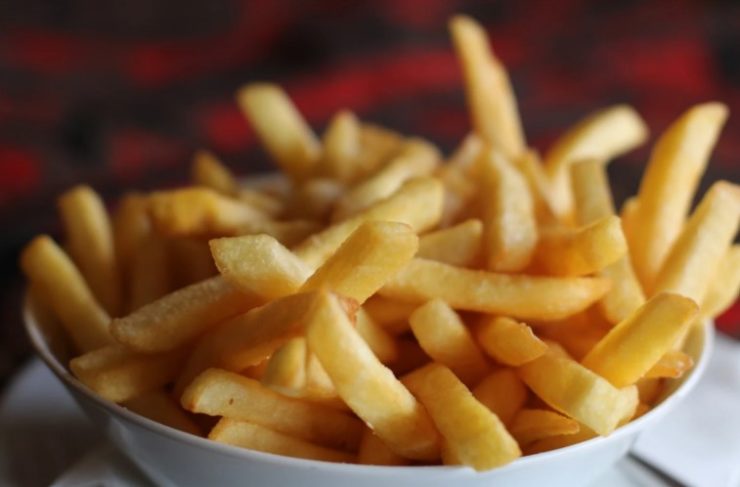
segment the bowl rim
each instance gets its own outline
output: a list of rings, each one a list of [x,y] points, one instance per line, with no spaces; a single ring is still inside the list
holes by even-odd
[[[655,407],[642,416],[619,428],[607,437],[600,436],[565,447],[521,457],[508,464],[483,472],[477,472],[466,466],[427,465],[413,466],[388,466],[339,463],[291,457],[248,449],[218,442],[178,430],[137,414],[122,406],[104,399],[96,394],[75,377],[52,353],[36,318],[30,298],[30,293],[26,292],[23,304],[22,315],[26,332],[37,355],[61,382],[78,393],[87,400],[111,414],[148,431],[171,440],[183,442],[193,447],[245,460],[257,461],[277,466],[304,469],[322,468],[335,473],[357,473],[362,470],[378,476],[405,474],[413,472],[433,472],[438,474],[463,471],[477,475],[484,475],[505,470],[517,470],[538,462],[590,448],[599,444],[637,433],[647,425],[668,413],[689,394],[704,374],[713,351],[714,337],[716,333],[713,320],[709,320],[689,333],[698,335],[701,347],[694,366],[682,383]]]

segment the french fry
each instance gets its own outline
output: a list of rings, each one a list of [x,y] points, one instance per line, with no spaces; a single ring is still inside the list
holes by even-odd
[[[450,368],[461,381],[469,386],[475,385],[491,370],[483,354],[459,316],[443,301],[435,299],[419,307],[410,317],[411,328],[420,345],[432,359]]]
[[[409,464],[409,460],[395,453],[387,447],[385,443],[379,437],[374,434],[370,428],[365,428],[362,437],[359,448],[357,460],[358,464],[371,465],[375,465],[400,466]]]
[[[483,225],[479,219],[471,219],[457,225],[425,234],[419,239],[419,249],[417,253],[417,257],[443,262],[452,265],[463,267],[471,266],[476,263],[481,253],[483,229]]]
[[[438,223],[441,216],[443,192],[441,184],[435,178],[420,178],[408,182],[395,193],[386,199],[377,203],[356,216],[330,226],[324,230],[311,236],[293,249],[296,255],[312,268],[316,269],[330,257],[348,236],[358,228],[363,222],[378,220],[394,221],[408,224],[417,232],[421,232],[434,226]]]
[[[303,179],[313,171],[320,156],[320,145],[315,135],[287,95],[279,86],[268,83],[252,83],[241,88],[236,95],[238,104],[257,134],[265,149],[278,166],[293,179]]]
[[[167,240],[170,253],[166,266],[170,267],[171,277],[174,284],[173,288],[178,289],[210,278],[216,276],[218,272],[216,267],[207,241],[191,238],[176,238]]]
[[[627,251],[627,243],[622,230],[620,219],[615,215],[610,215],[575,230],[567,229],[559,229],[548,232],[543,231],[534,256],[535,267],[549,275],[564,276],[579,276],[588,275],[600,271],[613,264],[626,255]]]
[[[167,426],[198,436],[202,436],[201,430],[195,423],[164,390],[154,390],[124,402],[122,405],[128,409],[140,415]]]
[[[362,211],[397,191],[405,182],[416,177],[429,176],[437,165],[441,157],[437,148],[431,144],[421,139],[409,139],[402,146],[397,156],[376,173],[354,186],[337,200],[332,217],[332,221],[342,221]]]
[[[543,337],[547,339],[553,340],[566,350],[566,355],[578,360],[584,357],[608,332],[612,325],[608,323],[602,323],[598,320],[588,310],[586,311],[557,322],[546,324],[537,328],[538,333]]]
[[[112,227],[106,210],[100,196],[87,186],[78,186],[64,193],[58,200],[60,215],[64,223],[69,253],[87,282],[93,294],[110,315],[115,316],[121,311],[122,303],[121,281],[113,243]]]
[[[236,196],[239,190],[239,185],[236,179],[229,169],[211,152],[206,150],[199,150],[194,153],[191,171],[191,179],[195,185],[210,188],[224,195],[232,197]]]
[[[614,207],[604,164],[600,161],[591,159],[573,165],[571,171],[576,218],[579,225],[585,225],[592,224],[615,213]],[[645,297],[628,254],[599,271],[599,275],[611,280],[612,287],[600,302],[600,306],[604,316],[612,323],[618,323],[644,303]],[[623,220],[622,230],[627,238]]]
[[[546,154],[544,163],[550,179],[551,199],[552,208],[560,219],[570,219],[574,209],[570,181],[570,164],[588,158],[592,158],[604,161],[614,158],[635,148],[644,142],[648,134],[645,123],[633,108],[626,105],[616,105],[590,115],[578,123],[561,137]]]
[[[357,313],[356,329],[374,353],[382,363],[387,364],[395,362],[398,358],[399,354],[399,350],[394,337],[377,324],[364,309],[360,308]]]
[[[633,245],[632,242],[637,242],[635,239],[635,224],[639,203],[639,202],[636,196],[632,196],[625,200],[620,211],[620,218],[622,222],[623,230],[628,241],[628,244]]]
[[[151,225],[148,215],[148,205],[146,196],[138,193],[127,193],[122,198],[113,214],[112,223],[113,240],[119,272],[122,280],[122,293],[125,301],[129,293],[128,286],[130,278],[130,270],[133,265],[134,257],[142,241],[146,239],[151,232]]]
[[[266,220],[267,216],[260,211],[240,201],[226,197],[211,189],[200,187],[187,188],[167,191],[160,191],[152,193],[149,198],[149,210],[154,226],[161,235],[173,237],[206,237],[238,234],[242,227],[256,221]]]
[[[186,410],[213,416],[221,416],[257,424],[272,430],[325,446],[348,451],[357,451],[364,426],[360,421],[345,413],[316,404],[284,396],[264,386],[257,381],[232,372],[218,369],[208,369],[196,377],[184,392],[180,401]]]
[[[476,202],[479,187],[464,171],[455,166],[448,165],[444,165],[437,172],[437,176],[442,183],[444,188],[444,198],[442,215],[440,221],[440,227],[445,228],[455,224],[468,218],[479,217]]]
[[[664,381],[657,378],[644,378],[637,381],[636,385],[638,389],[638,393],[640,402],[651,405],[655,404],[660,395],[663,391],[664,387]]]
[[[169,247],[167,242],[157,235],[151,234],[141,242],[137,252],[134,257],[130,275],[130,280],[128,293],[127,310],[133,311],[162,297],[170,291],[172,281],[168,264],[168,258]]]
[[[655,146],[641,182],[638,194],[639,206],[631,226],[634,231],[630,236],[630,246],[636,272],[646,290],[654,289],[657,276],[680,233],[699,180],[704,171],[712,149],[727,117],[727,107],[720,103],[705,103],[693,107],[686,112],[663,133]]]
[[[397,336],[403,334],[409,330],[408,318],[418,306],[417,304],[398,301],[375,294],[363,304],[363,308],[376,323],[392,335]]]
[[[293,457],[329,462],[352,463],[356,460],[355,456],[349,453],[319,446],[253,423],[235,420],[228,418],[222,418],[209,434],[209,439],[219,442],[253,450]]]
[[[227,238],[213,239],[209,243],[216,266],[225,280],[244,292],[258,295],[266,299],[278,298],[297,292],[311,273],[304,263],[274,238],[268,235],[262,234]]]
[[[691,298],[698,303],[702,303],[712,280],[716,274],[722,259],[731,246],[740,224],[740,186],[721,181],[711,187],[680,233],[655,281],[654,293],[675,292]]]
[[[120,342],[138,351],[151,353],[172,350],[186,344],[225,319],[258,305],[260,301],[256,296],[243,294],[219,276],[180,289],[142,307],[125,317],[114,319],[111,325],[111,334]]]
[[[301,337],[291,339],[278,349],[272,355],[267,361],[267,365],[261,380],[262,384],[285,395],[292,396],[299,396],[306,384],[306,356],[307,352],[305,339]]]
[[[535,441],[554,436],[575,434],[579,432],[580,426],[578,422],[572,419],[552,411],[540,409],[522,409],[517,414],[511,424],[508,428],[511,434],[523,449]]]
[[[600,375],[619,388],[633,384],[647,373],[686,331],[698,314],[698,308],[695,302],[688,298],[676,294],[662,293],[655,296],[625,320],[615,326],[582,360],[582,364]]]
[[[235,198],[249,206],[254,208],[268,216],[274,218],[278,217],[284,212],[285,202],[277,197],[266,192],[251,188],[246,188],[240,186],[235,196]]]
[[[402,223],[375,221],[369,221],[363,223],[354,230],[335,252],[301,287],[301,291],[312,291],[325,286],[342,295],[352,298],[361,304],[412,259],[418,248],[418,238],[410,226]]]
[[[660,358],[656,364],[647,371],[644,377],[648,379],[663,378],[680,378],[686,372],[692,368],[694,363],[691,356],[681,351],[675,350],[669,350]]]
[[[740,291],[740,245],[735,245],[731,247],[723,258],[714,277],[711,282],[703,301],[701,305],[701,312],[702,316],[709,317],[719,316],[733,304],[737,298]]]
[[[493,146],[509,158],[517,158],[524,150],[524,138],[515,98],[506,70],[491,50],[485,31],[478,23],[469,17],[461,15],[455,15],[450,22],[449,27],[454,47],[462,66],[466,97],[474,128],[479,136],[487,143]]]
[[[537,358],[544,354],[548,348],[546,344],[536,336],[528,325],[504,316],[486,318],[477,325],[475,335],[480,346],[490,356],[502,364],[513,366],[520,366]]]
[[[320,173],[344,183],[348,183],[354,179],[358,170],[358,159],[361,151],[360,130],[360,124],[355,114],[346,110],[342,110],[333,116],[322,138],[322,158],[320,164]]]
[[[445,449],[449,449],[453,457],[462,464],[470,466],[478,471],[485,471],[510,462],[522,455],[517,444],[498,417],[475,398],[462,382],[445,366],[433,363],[415,371],[403,378],[403,382],[423,404],[445,440]]]
[[[444,165],[440,169],[450,168],[463,175],[467,176],[471,175],[474,171],[476,164],[481,152],[485,146],[483,140],[475,132],[468,133]]]
[[[510,424],[516,414],[525,404],[528,396],[526,387],[513,369],[506,368],[494,371],[483,379],[472,391],[477,400],[483,404],[494,413],[506,425]]]
[[[533,199],[526,181],[516,168],[494,151],[485,149],[480,160],[481,174],[481,186],[480,203],[482,207],[484,230],[483,245],[487,268],[493,271],[510,272],[523,270],[528,266],[534,253],[538,238],[538,232]]]
[[[172,381],[176,376],[185,358],[187,351],[182,349],[156,354],[145,354],[133,352],[123,346],[117,344],[106,346],[79,356],[70,361],[69,366],[73,374],[84,384],[105,399],[119,403],[133,399],[140,395],[162,387]]]
[[[59,319],[77,350],[81,352],[91,351],[114,342],[108,329],[110,317],[94,297],[84,278],[69,257],[54,242],[50,237],[43,235],[35,238],[23,250],[20,260],[23,271],[43,303],[48,305]]]
[[[322,365],[314,353],[308,351],[306,355],[306,384],[304,394],[305,398],[320,402],[332,407],[343,409],[347,409],[346,404],[341,400],[331,379]]]
[[[583,310],[601,298],[609,289],[608,281],[596,278],[566,278],[500,274],[459,268],[441,263],[422,259],[414,259],[380,289],[380,295],[404,301],[417,303],[437,298],[446,301],[452,308],[494,314],[501,314],[523,319],[553,320],[569,316]]]
[[[514,161],[516,167],[521,173],[527,181],[533,201],[535,212],[538,222],[543,223],[549,223],[555,220],[553,205],[550,200],[551,196],[550,182],[545,167],[542,162],[538,153],[532,149],[527,149],[523,154]]]
[[[299,219],[303,219],[315,221],[323,221],[327,220],[332,210],[345,192],[344,185],[335,180],[326,178],[314,178],[297,185],[287,201],[285,209],[282,216],[286,218]]]
[[[589,427],[599,435],[605,436],[614,431],[623,419],[632,417],[638,402],[636,387],[616,388],[605,379],[578,363],[555,352],[549,351],[536,360],[529,362],[518,369],[520,377],[535,394],[553,408]]]
[[[399,133],[382,126],[369,123],[361,123],[360,130],[360,152],[357,165],[359,169],[352,179],[353,182],[361,179],[376,170],[394,156],[400,148],[405,138]]]
[[[424,409],[408,391],[378,359],[354,328],[336,297],[324,292],[306,320],[307,326],[306,335],[309,347],[326,371],[344,402],[396,453],[408,458],[427,460],[438,458],[439,448],[437,433]]]
[[[595,438],[598,435],[590,429],[581,425],[580,429],[577,433],[571,434],[552,436],[536,441],[527,447],[525,451],[526,456],[545,452],[567,447],[576,444]]]
[[[267,220],[256,220],[240,225],[234,233],[234,236],[243,235],[267,234],[273,237],[285,246],[290,247],[297,244],[318,231],[322,228],[320,223],[310,220],[296,219],[294,220],[281,221]]]

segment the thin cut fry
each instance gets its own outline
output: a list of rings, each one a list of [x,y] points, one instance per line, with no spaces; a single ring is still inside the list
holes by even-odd
[[[481,347],[493,358],[504,365],[519,366],[535,359],[544,354],[548,349],[547,345],[536,336],[528,325],[504,316],[486,318],[477,326],[475,335]]]
[[[376,170],[385,163],[398,152],[405,138],[399,133],[382,126],[368,123],[362,123],[360,127],[360,152],[357,165],[359,169],[352,178],[352,182],[362,179]]]
[[[463,267],[470,266],[477,262],[481,252],[483,229],[481,221],[477,219],[471,219],[457,225],[425,234],[419,239],[419,249],[417,253],[417,257],[443,262],[452,265]]]
[[[506,425],[510,424],[516,414],[525,404],[528,396],[526,387],[513,369],[506,368],[493,372],[483,379],[472,391],[475,397],[483,404],[499,417],[500,420]]]
[[[299,219],[282,221],[266,220],[256,220],[256,219],[239,226],[233,234],[234,236],[241,235],[267,234],[273,237],[285,246],[290,247],[304,240],[309,236],[319,231],[322,227],[320,223],[311,220]]]
[[[197,150],[193,156],[192,173],[192,180],[194,184],[210,188],[218,192],[227,196],[236,196],[239,189],[239,184],[234,176],[212,152],[204,150]]]
[[[363,308],[378,325],[382,327],[391,334],[395,336],[405,333],[409,330],[408,318],[418,306],[417,304],[399,301],[376,294],[363,304]]]
[[[740,291],[740,245],[733,245],[723,258],[714,277],[711,282],[701,306],[701,315],[707,317],[713,317],[718,316],[728,309],[736,300]]]
[[[357,318],[356,329],[374,353],[382,363],[387,364],[395,362],[398,358],[399,354],[399,350],[394,337],[377,324],[364,309],[360,308],[357,313]]]
[[[400,466],[409,464],[409,460],[393,452],[379,437],[374,434],[370,428],[365,428],[359,447],[357,463],[367,465],[386,465],[391,466],[393,465]]]
[[[345,188],[343,184],[335,180],[327,178],[313,178],[295,186],[287,201],[283,212],[282,217],[293,219],[303,219],[317,221],[321,222],[327,220],[332,210],[345,192]]]
[[[636,195],[628,198],[624,201],[620,211],[620,218],[622,221],[623,230],[630,246],[637,242],[635,238],[635,224],[639,203]]]
[[[523,448],[536,441],[541,439],[559,435],[566,435],[578,433],[580,426],[578,422],[572,419],[552,411],[540,409],[524,409],[518,412],[508,429],[519,444]]]
[[[260,381],[266,386],[279,392],[284,395],[298,397],[300,396],[306,384],[306,359],[307,349],[304,337],[297,337],[290,340],[278,349],[272,355],[267,361],[267,365]]]
[[[360,123],[354,113],[346,110],[342,110],[334,115],[322,139],[323,152],[320,164],[320,173],[346,183],[350,182],[355,178],[359,168],[358,159],[361,150],[360,141]]]
[[[548,223],[554,220],[553,204],[551,202],[551,193],[550,182],[545,167],[542,162],[538,153],[532,149],[527,149],[522,156],[515,160],[516,166],[525,178],[528,184],[533,201],[538,222],[543,223]]]
[[[670,350],[663,355],[651,369],[647,371],[644,377],[648,379],[663,378],[680,378],[684,373],[692,368],[694,363],[691,356],[681,351],[675,350]]]
[[[147,198],[143,194],[135,193],[127,193],[120,201],[116,210],[113,215],[112,224],[113,238],[119,272],[122,280],[122,292],[125,303],[128,299],[130,284],[130,270],[133,265],[134,257],[142,241],[146,239],[151,232],[151,224],[149,220]]]

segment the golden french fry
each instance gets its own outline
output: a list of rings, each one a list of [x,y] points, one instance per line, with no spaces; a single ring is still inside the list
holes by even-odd
[[[487,317],[477,326],[475,335],[481,348],[497,361],[503,364],[513,366],[520,366],[537,358],[544,354],[548,348],[546,344],[536,336],[528,325],[504,316]]]
[[[208,369],[196,377],[183,393],[181,403],[185,409],[193,412],[226,417],[258,424],[276,431],[325,446],[350,451],[357,451],[364,426],[360,421],[345,413],[313,403],[302,401],[298,399],[284,396],[264,386],[257,381],[232,372],[219,369]]]
[[[311,235],[319,231],[322,227],[320,223],[310,220],[297,219],[297,220],[278,221],[270,220],[255,220],[239,226],[233,235],[245,235],[266,234],[272,236],[282,244],[289,247],[301,242]]]
[[[132,266],[130,270],[130,279],[128,292],[127,309],[133,311],[162,297],[170,291],[172,279],[168,263],[169,243],[157,235],[151,234],[140,243],[137,253],[134,256]]]
[[[524,448],[535,441],[554,436],[575,434],[579,432],[580,426],[578,422],[572,419],[552,411],[540,409],[522,409],[517,414],[508,428],[511,434],[522,448]]]
[[[718,271],[722,259],[731,246],[740,225],[740,186],[723,181],[719,181],[710,188],[678,236],[655,281],[654,292],[675,292],[691,298],[698,303],[702,303],[712,280]]]
[[[266,220],[267,216],[262,212],[242,202],[222,195],[212,189],[201,187],[188,188],[166,191],[158,191],[151,194],[149,198],[149,208],[152,221],[158,232],[165,236],[178,237],[204,237],[230,235],[237,235],[242,227],[256,221]]]
[[[536,395],[556,410],[561,412],[587,426],[598,434],[605,436],[613,432],[623,419],[632,417],[638,402],[637,389],[633,386],[619,389],[610,384],[607,380],[578,363],[553,351],[548,351],[539,358],[524,365],[518,369],[520,377]]]
[[[563,448],[589,440],[598,436],[595,432],[581,424],[580,429],[577,433],[573,434],[560,435],[548,437],[534,442],[526,448],[525,453],[526,455],[530,455]]]
[[[740,291],[740,245],[734,245],[728,251],[722,259],[717,271],[711,282],[701,305],[701,315],[707,317],[713,317],[718,316],[731,307],[736,300]]]
[[[440,182],[433,178],[420,178],[408,182],[395,193],[386,199],[377,203],[361,213],[342,222],[337,223],[328,227],[324,230],[311,236],[293,249],[296,255],[313,269],[320,267],[336,250],[348,236],[358,228],[363,222],[378,220],[392,221],[409,224],[417,233],[435,226],[441,217],[443,190]]]
[[[58,200],[59,211],[65,228],[69,253],[87,282],[93,294],[110,315],[115,316],[121,311],[122,303],[121,281],[114,247],[111,223],[104,205],[99,195],[88,186],[78,186],[64,193]]]
[[[320,163],[320,173],[344,183],[348,183],[354,179],[359,168],[358,160],[361,149],[360,132],[360,123],[355,114],[346,110],[342,110],[334,115],[323,135],[322,142],[323,151]]]
[[[330,462],[353,463],[357,460],[354,455],[343,451],[327,448],[293,437],[253,423],[235,420],[228,418],[222,418],[208,435],[211,440],[253,450],[293,457]]]
[[[632,196],[625,200],[620,211],[620,216],[624,233],[630,246],[637,242],[635,239],[635,224],[639,203],[639,202],[636,196]]]
[[[394,376],[377,358],[355,329],[335,296],[323,292],[306,319],[307,326],[306,335],[309,347],[319,360],[334,384],[339,395],[356,414],[371,427],[376,434],[396,453],[408,458],[427,460],[438,458],[439,448],[437,433],[424,409]]]
[[[514,93],[505,68],[495,56],[491,49],[484,29],[475,21],[469,17],[461,15],[455,15],[450,22],[449,26],[454,47],[462,66],[467,102],[473,126],[480,137],[510,158],[518,157],[524,150],[524,138]]]
[[[444,188],[444,196],[442,216],[440,220],[440,227],[445,228],[468,218],[477,217],[480,215],[475,214],[477,209],[476,200],[478,193],[478,186],[473,178],[465,174],[465,170],[449,165],[443,165],[437,172],[437,176],[442,183]]]
[[[397,191],[405,182],[416,177],[429,176],[437,165],[441,157],[438,149],[430,143],[420,139],[410,139],[404,143],[399,152],[390,162],[377,172],[353,187],[337,200],[332,217],[332,221],[342,221],[362,211]]]
[[[346,404],[341,400],[331,379],[322,365],[314,353],[308,351],[306,355],[306,384],[304,394],[305,398],[321,402],[333,407],[342,406],[341,409],[347,409]]]
[[[465,137],[444,165],[439,169],[449,168],[453,168],[457,171],[467,176],[472,175],[479,156],[485,146],[483,140],[476,133],[472,132],[465,136]]]
[[[676,294],[662,293],[652,298],[629,317],[615,326],[582,360],[582,364],[600,375],[617,387],[623,387],[633,384],[647,373],[686,331],[698,314],[698,308],[695,302],[688,298]]]
[[[401,335],[409,330],[408,318],[418,306],[417,304],[398,301],[375,294],[363,304],[363,308],[378,325],[394,336]]]
[[[186,350],[180,349],[163,353],[147,354],[133,352],[123,346],[116,344],[107,346],[86,353],[71,360],[69,366],[73,374],[84,384],[101,397],[114,402],[124,402],[143,394],[162,387],[172,381],[176,376],[186,356]]]
[[[400,466],[409,464],[409,460],[393,452],[379,437],[374,434],[370,428],[365,428],[363,433],[358,452],[357,463],[367,465],[375,465]]]
[[[213,239],[209,243],[216,266],[226,281],[245,292],[255,294],[267,299],[279,298],[297,292],[311,273],[304,263],[274,238],[268,235],[262,234],[227,238]]]
[[[716,102],[697,105],[686,112],[665,131],[655,145],[649,162],[641,182],[638,194],[639,206],[634,219],[631,223],[630,246],[636,272],[646,290],[654,289],[656,278],[681,231],[684,221],[698,184],[728,113],[727,106]]]
[[[644,377],[648,379],[663,378],[680,378],[684,373],[692,368],[694,363],[691,356],[681,351],[675,350],[669,350],[659,359],[657,363],[646,372]]]
[[[415,371],[404,377],[402,381],[421,402],[426,409],[445,440],[445,449],[449,449],[453,457],[462,464],[470,466],[479,472],[507,464],[522,455],[516,442],[507,431],[500,419],[491,411],[478,401],[452,371],[442,365],[433,363]]]
[[[419,249],[417,253],[417,257],[443,262],[452,265],[463,267],[469,266],[476,263],[481,253],[483,229],[483,225],[479,219],[471,219],[454,226],[425,234],[419,239]]]
[[[342,295],[353,299],[361,304],[372,295],[390,278],[412,259],[418,248],[418,238],[411,227],[402,223],[379,221],[367,221],[357,227],[339,247],[303,285],[301,291],[316,290],[324,286]]]
[[[606,161],[631,150],[643,143],[647,137],[648,131],[644,122],[632,107],[625,105],[616,105],[590,115],[578,123],[561,137],[546,154],[545,164],[550,180],[552,210],[562,219],[569,219],[574,211],[570,180],[570,164],[588,158]]]
[[[114,319],[111,325],[111,334],[120,342],[139,352],[161,352],[174,349],[184,345],[225,319],[258,305],[260,301],[256,296],[246,294],[238,290],[219,276],[182,288],[138,309],[126,317]]]
[[[326,178],[313,178],[302,183],[296,186],[286,203],[286,207],[282,216],[286,218],[314,220],[315,221],[323,221],[327,220],[332,210],[345,192],[344,184],[335,180]]]
[[[665,382],[657,378],[644,378],[637,381],[636,385],[638,389],[638,393],[640,402],[650,405],[655,404],[660,395],[663,391]]]
[[[480,161],[481,173],[481,186],[480,203],[482,207],[484,229],[483,246],[487,269],[504,272],[521,271],[529,265],[537,244],[538,232],[533,199],[526,181],[517,169],[493,150],[484,150]]]
[[[550,182],[545,167],[542,162],[538,153],[532,149],[527,149],[523,154],[514,161],[516,167],[524,177],[528,184],[532,198],[538,222],[544,223],[548,223],[555,220],[553,205],[550,200],[551,196]]]
[[[558,229],[548,232],[543,232],[535,253],[534,259],[536,267],[549,275],[568,276],[577,276],[588,275],[600,271],[613,264],[626,255],[627,251],[627,243],[622,230],[620,219],[615,215],[607,216],[587,225],[575,230],[567,229]]]
[[[167,239],[170,252],[168,265],[172,274],[171,277],[174,283],[174,288],[178,289],[210,278],[216,276],[218,272],[216,267],[207,241],[190,238]]]
[[[126,285],[129,281],[131,268],[133,264],[134,257],[141,243],[151,232],[151,224],[149,220],[147,199],[145,195],[137,193],[127,193],[121,199],[113,215],[112,222],[113,238],[119,272],[121,276],[123,285],[123,294],[125,298],[128,290]]]
[[[285,92],[279,86],[268,83],[252,83],[241,88],[237,93],[236,98],[241,109],[250,122],[267,152],[284,173],[295,179],[303,179],[313,171],[320,156],[320,145],[315,135]]]
[[[400,353],[394,337],[377,324],[367,312],[362,308],[357,311],[357,319],[356,328],[358,332],[381,362],[385,364],[396,362]]]
[[[353,175],[352,181],[356,181],[370,174],[381,166],[397,153],[405,139],[401,134],[385,127],[369,123],[362,123],[360,127],[360,152],[357,165],[359,170]]]
[[[191,179],[195,185],[207,187],[227,196],[236,196],[239,190],[239,185],[236,179],[229,169],[211,152],[206,150],[199,150],[194,153],[191,171]]]
[[[513,419],[518,411],[523,407],[527,400],[527,388],[513,369],[499,369],[493,372],[483,379],[472,391],[477,400],[479,401],[496,414],[503,423],[508,425]]]
[[[554,323],[548,323],[537,328],[537,331],[544,337],[555,341],[562,348],[566,350],[566,355],[578,360],[584,357],[608,332],[612,325],[608,323],[603,323],[597,320],[589,310]]]
[[[608,281],[596,278],[548,277],[502,274],[471,270],[423,259],[413,259],[379,291],[384,296],[408,302],[422,302],[436,298],[444,300],[453,308],[495,314],[500,314],[525,319],[553,320],[569,316],[585,309],[602,297],[609,289]]]
[[[50,237],[43,235],[35,238],[23,250],[20,260],[23,271],[43,303],[48,305],[59,318],[77,350],[81,352],[91,351],[113,342],[108,327],[111,318],[96,300],[82,275],[68,256],[54,242]]]
[[[475,385],[490,371],[490,367],[483,354],[459,316],[443,301],[436,299],[428,302],[416,310],[410,317],[411,328],[421,347],[432,359],[450,368],[462,382],[469,386]]]
[[[593,224],[603,218],[614,215],[615,212],[604,163],[593,159],[573,164],[571,171],[576,218],[579,225]],[[613,285],[610,290],[599,303],[603,314],[611,323],[618,323],[644,303],[645,297],[632,265],[629,255],[626,255],[599,271],[599,275],[609,279]],[[622,230],[627,238],[622,220]]]
[[[266,192],[251,188],[240,187],[235,195],[236,199],[254,208],[271,217],[278,217],[283,213],[285,204],[282,200],[277,197]]]
[[[262,384],[285,395],[290,396],[299,397],[306,384],[306,359],[307,349],[305,340],[302,336],[291,339],[273,353],[271,357],[267,360],[267,366],[261,378]]]
[[[122,405],[133,412],[157,422],[176,429],[199,436],[202,436],[201,430],[189,416],[183,411],[172,397],[163,390],[154,390],[124,402]]]

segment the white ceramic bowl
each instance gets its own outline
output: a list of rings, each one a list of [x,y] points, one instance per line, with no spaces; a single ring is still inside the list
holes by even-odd
[[[651,411],[605,438],[597,438],[566,448],[521,458],[506,466],[482,473],[463,467],[430,466],[426,467],[381,467],[331,463],[299,459],[252,451],[217,443],[170,428],[142,417],[97,396],[74,377],[67,369],[66,342],[53,322],[28,302],[24,308],[24,319],[32,344],[45,363],[62,382],[83,410],[114,444],[157,484],[165,486],[251,486],[360,487],[381,485],[385,487],[434,486],[519,486],[546,485],[550,487],[587,485],[626,454],[639,434],[668,413],[689,393],[705,370],[710,354],[714,331],[712,325],[695,329],[689,337],[685,351],[695,359],[695,367],[691,372],[671,385],[663,401]]]

